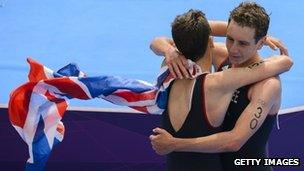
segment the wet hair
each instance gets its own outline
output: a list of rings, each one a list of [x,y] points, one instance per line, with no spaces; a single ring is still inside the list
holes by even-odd
[[[204,13],[198,10],[194,10],[192,9],[187,12],[181,15],[177,16],[172,24],[172,34],[173,40],[177,48],[187,59],[191,59],[192,61],[196,61],[205,54],[207,47],[209,38],[211,31],[211,29],[207,20]]]
[[[239,4],[239,6],[234,9],[230,12],[230,15],[228,20],[228,24],[229,24],[231,20],[235,21],[237,24],[243,27],[249,27],[255,29],[255,39],[256,43],[262,38],[267,35],[268,27],[269,29],[270,18],[265,9],[258,4],[254,2],[252,2],[246,1],[248,2],[243,2]]]

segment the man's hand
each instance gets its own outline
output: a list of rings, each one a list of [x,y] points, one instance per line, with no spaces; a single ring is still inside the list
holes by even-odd
[[[282,55],[286,55],[289,56],[287,47],[278,39],[270,36],[267,36],[266,39],[265,45],[270,47],[271,49],[276,50],[277,50],[278,47],[280,51],[281,56]]]
[[[190,78],[190,75],[187,68],[188,64],[187,59],[179,52],[178,52],[176,48],[172,47],[168,49],[165,54],[165,62],[167,65],[171,74],[175,77],[173,78],[177,78],[177,77],[181,79],[184,78]]]
[[[165,130],[160,128],[156,128],[152,130],[157,135],[150,135],[150,137],[149,137],[151,141],[152,147],[155,151],[157,154],[161,155],[165,155],[173,151],[174,150],[172,146],[174,139],[174,137]]]

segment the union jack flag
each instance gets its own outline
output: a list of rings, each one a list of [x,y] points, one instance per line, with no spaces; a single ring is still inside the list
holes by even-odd
[[[54,146],[63,140],[65,129],[61,120],[68,106],[68,100],[74,98],[85,100],[95,98],[101,98],[115,104],[120,105],[128,106],[136,110],[149,114],[161,114],[167,106],[168,90],[169,85],[174,79],[170,73],[167,66],[162,67],[155,85],[149,83],[144,81],[132,79],[125,79],[120,77],[110,76],[87,77],[82,71],[80,71],[76,64],[70,64],[55,72],[30,58],[26,59],[30,66],[30,71],[28,75],[29,81],[16,89],[10,94],[9,109],[9,117],[12,124],[22,138],[28,144],[29,156],[25,169],[30,171],[37,170],[43,170],[51,151]],[[200,67],[189,60],[189,69],[193,79],[202,73]]]

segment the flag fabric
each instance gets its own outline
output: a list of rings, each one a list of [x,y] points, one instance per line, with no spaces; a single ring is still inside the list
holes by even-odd
[[[65,129],[61,120],[68,106],[68,101],[73,98],[86,100],[94,98],[101,98],[114,104],[128,106],[143,113],[152,114],[160,114],[166,109],[168,96],[168,88],[170,84],[174,79],[170,73],[167,66],[162,67],[159,75],[155,84],[151,84],[142,80],[128,79],[112,76],[108,76],[88,77],[80,70],[76,64],[70,64],[62,68],[56,72],[37,62],[28,57],[27,61],[31,67],[28,76],[29,81],[17,88],[11,93],[8,110],[11,123],[28,146],[29,154],[25,169],[30,171],[37,170],[43,170],[53,146],[57,144],[63,140]],[[197,76],[202,74],[201,68],[192,61],[188,61],[190,74],[192,78],[196,78]]]

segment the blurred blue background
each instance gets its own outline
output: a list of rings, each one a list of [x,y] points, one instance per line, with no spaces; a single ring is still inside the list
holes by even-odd
[[[50,1],[42,0],[0,0],[0,72],[1,82],[0,104],[8,104],[9,94],[14,88],[27,81],[28,66],[25,59],[30,56],[52,69],[56,70],[71,62],[77,63],[88,76],[107,75],[118,75],[123,77],[134,78],[154,82],[158,72],[161,61],[161,57],[154,55],[149,48],[150,41],[157,36],[170,36],[170,25],[177,14],[181,14],[192,8],[204,11],[210,20],[227,20],[230,11],[242,1],[220,0],[152,0],[88,0],[84,1],[70,0],[54,0]],[[303,74],[303,51],[301,47],[304,36],[301,31],[304,26],[302,20],[304,8],[304,1],[297,0],[289,1],[274,1],[258,0],[257,2],[265,7],[271,18],[269,34],[282,40],[288,48],[290,55],[294,61],[294,65],[290,72],[286,73],[281,76],[283,87],[283,94],[282,109],[304,105]],[[109,108],[118,107],[99,99],[89,100],[90,101],[71,100],[71,106],[79,106]],[[260,54],[267,56],[278,53],[264,47]],[[216,41],[225,41],[222,37]]]

